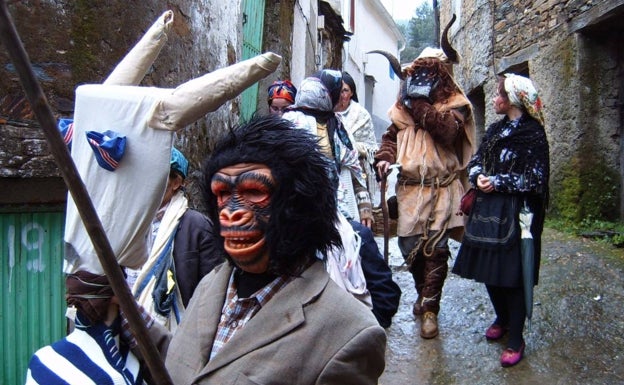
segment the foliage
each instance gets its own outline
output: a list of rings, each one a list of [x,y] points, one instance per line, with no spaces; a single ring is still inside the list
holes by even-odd
[[[577,156],[570,160],[568,164],[561,169],[562,179],[558,186],[554,187],[550,197],[552,213],[562,220],[574,223],[597,220],[608,221],[618,220],[619,206],[619,174],[607,166],[605,160],[599,155],[582,159],[582,162]]]
[[[584,220],[593,219],[612,221],[618,219],[619,215],[619,174],[613,170],[606,166],[606,160],[600,155],[596,155],[590,160],[585,161],[589,164],[581,169],[580,176],[582,187],[581,196],[579,204],[581,208],[581,215]]]
[[[548,221],[550,226],[562,231],[589,238],[602,240],[618,247],[624,247],[624,222],[618,221],[619,209],[619,173],[608,166],[604,158],[595,152],[587,149],[581,153],[591,153],[595,156],[582,158],[574,157],[561,169],[562,178],[558,185],[553,187],[550,196],[550,209]]]
[[[434,12],[430,2],[423,2],[416,10],[414,15],[409,21],[407,25],[398,25],[399,29],[403,34],[407,42],[405,50],[401,53],[401,61],[405,63],[413,61],[426,46],[437,46],[435,28]]]
[[[561,168],[562,179],[561,184],[551,191],[550,200],[551,212],[557,217],[565,222],[576,223],[580,222],[581,218],[579,199],[581,192],[581,182],[579,174],[579,159],[575,157],[566,165]]]
[[[605,221],[586,219],[579,222],[575,222],[554,217],[549,216],[546,220],[545,226],[551,228],[570,234],[598,240],[619,248],[624,247],[624,222],[618,221]]]

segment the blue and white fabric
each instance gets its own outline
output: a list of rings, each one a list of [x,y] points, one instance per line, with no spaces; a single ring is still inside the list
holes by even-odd
[[[114,327],[110,328],[103,323],[91,325],[79,313],[76,319],[76,329],[65,338],[38,350],[33,356],[30,361],[26,377],[26,385],[40,384],[51,385],[99,385],[103,384],[120,385],[144,384],[139,361],[131,352],[126,344],[120,342],[118,322]]]

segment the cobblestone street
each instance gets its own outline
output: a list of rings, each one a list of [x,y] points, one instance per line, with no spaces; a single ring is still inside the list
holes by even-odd
[[[411,276],[404,266],[394,238],[390,242],[390,263],[396,281],[403,290],[399,311],[394,317],[392,326],[387,329],[388,341],[385,371],[379,382],[384,385],[415,384],[463,384],[467,385],[534,384],[624,384],[624,319],[621,312],[624,307],[624,252],[598,243],[572,237],[547,229],[543,238],[544,243],[540,283],[535,290],[533,317],[531,331],[525,330],[526,349],[524,359],[514,368],[501,368],[499,358],[506,341],[488,342],[483,333],[495,318],[484,285],[449,274],[444,289],[439,319],[440,335],[430,341],[419,337],[419,321],[414,320],[411,309],[416,296]],[[459,245],[454,243],[452,247],[454,256]],[[379,246],[383,248],[383,238],[377,238]]]

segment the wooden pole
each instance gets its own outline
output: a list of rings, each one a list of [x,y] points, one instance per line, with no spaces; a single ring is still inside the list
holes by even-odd
[[[384,238],[383,247],[383,257],[385,262],[389,264],[389,232],[390,222],[388,208],[386,197],[387,179],[387,174],[382,176],[380,187],[381,198],[381,204],[383,219],[383,234]]]
[[[44,132],[51,151],[74,201],[106,275],[126,317],[150,372],[156,384],[172,384],[172,381],[154,344],[150,339],[142,317],[123,275],[96,211],[61,135],[50,107],[40,85],[37,81],[24,48],[8,11],[5,0],[0,0],[0,40],[7,50],[18,73],[23,88],[34,112]]]

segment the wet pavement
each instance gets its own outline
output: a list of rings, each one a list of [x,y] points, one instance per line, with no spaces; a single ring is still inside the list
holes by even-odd
[[[419,336],[420,322],[410,313],[416,296],[411,275],[406,269],[394,238],[390,240],[390,263],[396,282],[401,286],[403,293],[398,313],[394,317],[392,326],[387,329],[388,345],[386,356],[386,369],[379,382],[384,385],[425,384],[477,384],[481,385],[520,384],[624,384],[624,250],[566,235],[546,228],[543,238],[543,251],[539,285],[535,288],[533,316],[531,330],[525,327],[526,356],[517,366],[502,369],[498,359],[505,346],[506,338],[496,342],[488,342],[483,333],[495,318],[484,285],[449,273],[444,287],[439,318],[440,335],[433,340],[425,340]],[[454,256],[459,245],[453,242],[451,246]],[[381,251],[384,239],[377,237]]]

